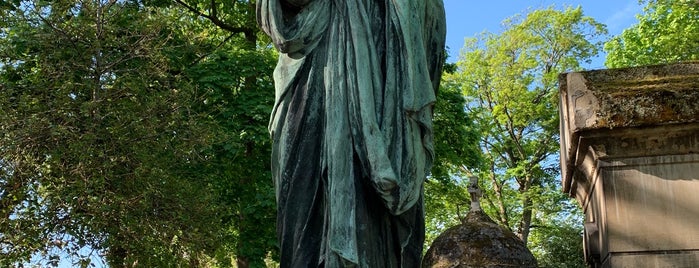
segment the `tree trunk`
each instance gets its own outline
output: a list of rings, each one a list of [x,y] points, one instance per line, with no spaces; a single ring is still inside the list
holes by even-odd
[[[507,209],[504,202],[501,184],[498,182],[496,177],[494,163],[491,163],[491,167],[490,178],[493,184],[493,189],[495,193],[497,201],[498,211],[498,220],[502,226],[504,226],[509,229],[511,228],[509,224],[508,217],[509,219]]]
[[[236,259],[236,264],[238,268],[249,268],[250,264],[248,258],[243,256],[237,256]]]
[[[520,222],[519,228],[519,232],[518,237],[526,244],[527,244],[530,231],[533,211],[532,210],[532,201],[528,196],[524,198],[523,205],[523,209],[522,218]]]
[[[111,246],[107,253],[106,259],[109,266],[116,267],[127,267],[129,266],[125,263],[127,255],[127,250],[120,246]]]

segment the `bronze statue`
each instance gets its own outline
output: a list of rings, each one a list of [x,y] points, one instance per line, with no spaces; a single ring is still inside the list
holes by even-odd
[[[257,0],[258,24],[270,36],[280,55],[275,73],[276,99],[269,128],[273,139],[272,162],[278,209],[277,225],[282,267],[419,267],[424,238],[423,183],[430,169],[433,157],[432,136],[432,109],[444,59],[445,21],[442,0]]]

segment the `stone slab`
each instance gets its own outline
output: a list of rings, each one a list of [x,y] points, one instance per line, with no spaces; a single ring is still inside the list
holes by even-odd
[[[699,62],[689,62],[676,64],[577,72],[561,74],[559,78],[560,89],[561,129],[561,160],[564,191],[571,194],[572,168],[575,164],[580,133],[605,129],[654,127],[673,124],[683,124],[699,122]]]
[[[641,253],[617,253],[610,256],[602,266],[604,268],[696,268],[699,263],[699,251],[682,251],[678,252],[668,251]]]

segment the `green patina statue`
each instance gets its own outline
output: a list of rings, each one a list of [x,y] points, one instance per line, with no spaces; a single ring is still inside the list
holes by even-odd
[[[257,0],[258,23],[271,38],[281,54],[274,75],[276,86],[276,100],[269,127],[273,140],[272,163],[278,209],[277,227],[281,253],[281,267],[419,267],[424,239],[423,184],[431,166],[433,157],[432,136],[432,109],[444,59],[445,20],[442,0]]]

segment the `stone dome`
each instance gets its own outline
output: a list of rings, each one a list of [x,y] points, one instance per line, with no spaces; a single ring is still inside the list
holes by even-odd
[[[470,210],[462,224],[448,229],[434,241],[423,260],[422,267],[427,268],[472,268],[527,267],[537,267],[536,259],[521,240],[512,232],[498,225],[481,210]]]
[[[481,210],[480,201],[482,193],[478,184],[478,177],[471,177],[468,191],[471,196],[471,209],[461,224],[448,229],[435,239],[423,260],[422,268],[476,268],[537,267],[536,260],[523,241],[510,231],[498,225]]]

